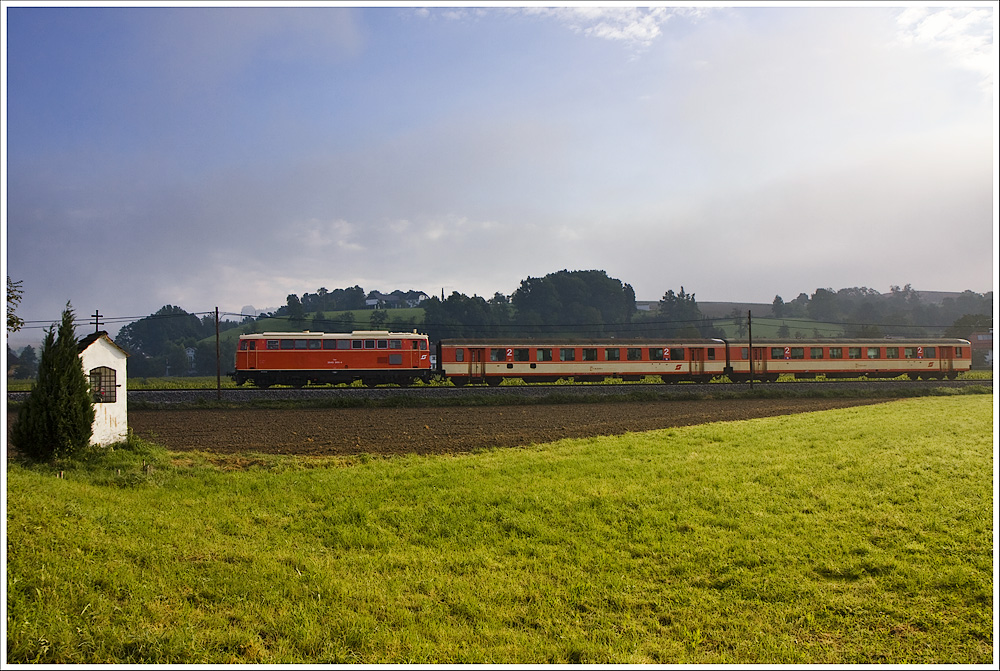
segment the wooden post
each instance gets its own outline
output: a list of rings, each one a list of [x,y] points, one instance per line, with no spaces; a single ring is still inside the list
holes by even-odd
[[[220,327],[219,322],[219,311],[216,305],[215,312],[216,347],[217,379],[217,400],[221,400],[221,370],[220,335],[219,331]]]

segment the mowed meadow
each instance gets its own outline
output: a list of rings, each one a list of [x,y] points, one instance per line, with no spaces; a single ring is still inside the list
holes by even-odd
[[[993,663],[993,621],[993,394],[910,399],[848,409],[434,457],[308,459],[280,456],[217,457],[206,453],[172,453],[140,441],[79,464],[7,465],[7,661],[57,663],[656,663],[741,664]]]

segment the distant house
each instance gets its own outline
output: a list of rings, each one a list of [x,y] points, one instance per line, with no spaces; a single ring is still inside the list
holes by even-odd
[[[84,338],[78,342],[78,350],[84,372],[88,379],[93,397],[95,413],[91,444],[96,445],[107,445],[125,440],[127,436],[127,401],[126,386],[127,380],[126,361],[129,354],[113,342],[105,331],[99,331]]]
[[[991,368],[994,358],[994,345],[992,328],[988,331],[982,332],[977,332],[970,335],[969,339],[971,346],[973,362],[973,367]]]

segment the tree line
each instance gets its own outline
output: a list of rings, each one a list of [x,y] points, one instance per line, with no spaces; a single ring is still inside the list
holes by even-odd
[[[490,298],[454,292],[449,297],[429,297],[419,291],[396,291],[387,295],[366,291],[359,286],[287,296],[286,305],[270,314],[221,322],[220,331],[239,329],[242,334],[267,330],[342,332],[367,329],[421,330],[434,341],[447,338],[540,337],[567,338],[592,338],[596,337],[705,338],[725,336],[724,325],[739,337],[746,337],[746,314],[735,309],[727,318],[706,319],[693,293],[668,289],[652,311],[637,311],[634,288],[602,270],[563,270],[540,277],[527,277],[510,296],[497,292]],[[802,293],[786,303],[779,294],[772,301],[770,314],[754,315],[782,321],[777,336],[791,338],[830,337],[880,337],[888,335],[942,335],[967,338],[973,332],[992,328],[993,295],[967,291],[938,303],[924,302],[911,286],[893,286],[887,295],[863,286],[841,289],[817,288],[812,294]],[[214,314],[194,314],[168,304],[153,314],[123,327],[114,340],[130,353],[129,370],[136,377],[171,375],[213,375],[216,370],[215,340],[205,341],[215,333]],[[423,318],[386,309],[384,301],[372,310],[366,302],[374,296],[397,299],[392,304],[422,299]],[[18,377],[32,377],[38,361],[27,348],[20,354]],[[235,352],[235,340],[225,339],[221,355],[226,369]],[[821,329],[811,322],[825,322],[833,327]],[[19,359],[8,349],[8,363]]]

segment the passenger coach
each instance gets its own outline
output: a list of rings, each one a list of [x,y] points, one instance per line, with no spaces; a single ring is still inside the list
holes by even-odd
[[[309,383],[320,384],[350,383],[358,379],[367,385],[390,383],[408,385],[418,380],[428,381],[432,372],[430,362],[428,336],[416,333],[396,333],[385,331],[354,331],[350,333],[333,334],[316,332],[247,334],[240,337],[232,379],[240,385],[248,381],[265,388],[275,384],[301,386]]]
[[[443,340],[438,345],[438,372],[458,386],[473,383],[499,384],[508,377],[531,382],[548,382],[570,378],[579,381],[599,381],[607,379],[639,380],[647,376],[659,376],[664,382],[707,381],[715,377],[727,376],[734,381],[758,380],[773,381],[783,374],[802,378],[871,377],[952,378],[971,368],[971,347],[965,339],[866,340],[756,341],[752,343],[731,343],[723,339],[676,341],[635,341],[613,340],[588,341],[478,340]]]
[[[636,381],[650,375],[659,376],[666,382],[707,379],[726,374],[726,343],[722,340],[698,341],[620,341],[616,340],[584,341],[524,341],[442,340],[438,347],[438,365],[442,374],[457,386],[480,382],[496,386],[505,378],[520,378],[527,382],[552,382],[562,378],[572,378],[577,381],[599,381],[608,378]]]

